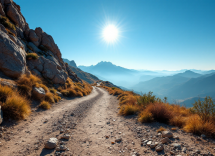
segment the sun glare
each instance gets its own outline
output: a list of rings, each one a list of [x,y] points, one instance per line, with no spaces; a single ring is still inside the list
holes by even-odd
[[[103,31],[103,37],[105,41],[109,43],[113,43],[116,42],[117,38],[118,40],[118,30],[116,26],[112,25],[109,25],[105,27]]]

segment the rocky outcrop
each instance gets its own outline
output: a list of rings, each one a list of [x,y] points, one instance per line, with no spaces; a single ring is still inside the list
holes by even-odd
[[[68,73],[68,75],[74,82],[78,82],[82,83],[82,80],[78,77],[77,76],[66,63],[66,69]]]
[[[56,84],[56,87],[60,85],[65,84],[68,76],[75,82],[82,82],[72,70],[66,67],[61,57],[61,53],[57,45],[54,40],[50,35],[46,33],[39,27],[34,30],[29,28],[28,24],[20,11],[20,6],[16,4],[13,0],[0,0],[0,14],[7,17],[2,17],[3,21],[0,25],[0,72],[2,72],[7,76],[13,78],[18,78],[22,74],[29,73],[29,70],[34,74],[39,77],[43,77],[51,83]],[[38,54],[39,58],[35,60],[26,60],[27,53],[32,53],[34,52]]]
[[[25,30],[26,26],[26,24],[25,20],[21,14],[20,16],[20,14],[16,8],[13,3],[8,3],[6,11],[6,15],[17,25],[23,30]]]
[[[21,74],[25,74],[27,72],[26,63],[26,54],[24,50],[18,45],[13,41],[10,38],[5,32],[1,31],[0,32],[0,50],[1,48],[0,57],[0,70],[6,75],[13,78],[18,78]]]
[[[52,59],[48,59],[42,56],[38,58],[40,59],[32,60],[27,60],[28,67],[31,71],[35,71],[34,72],[37,76],[41,77],[41,76],[51,81],[56,84],[65,84],[67,77],[67,73],[59,66],[58,62],[54,58]]]
[[[35,46],[39,46],[40,42],[39,44],[39,38],[36,34],[34,30],[30,29],[29,32],[28,37],[30,41],[34,43]]]

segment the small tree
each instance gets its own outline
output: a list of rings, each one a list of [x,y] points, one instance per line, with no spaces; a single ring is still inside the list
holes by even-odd
[[[196,113],[200,116],[202,120],[206,121],[209,120],[210,117],[214,117],[215,115],[215,100],[214,102],[210,96],[208,97],[206,96],[204,101],[200,101],[200,99],[193,104],[193,109],[195,112]]]

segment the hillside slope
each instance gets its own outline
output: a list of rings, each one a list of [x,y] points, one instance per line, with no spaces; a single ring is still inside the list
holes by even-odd
[[[87,82],[91,84],[92,84],[99,80],[97,77],[89,73],[85,72],[78,68],[72,67],[74,66],[69,66],[72,70],[72,71],[76,73],[78,77]]]

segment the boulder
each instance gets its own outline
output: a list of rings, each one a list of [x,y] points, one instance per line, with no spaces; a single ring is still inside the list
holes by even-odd
[[[35,87],[34,87],[32,91],[32,94],[35,99],[42,101],[44,99],[45,95],[46,94],[44,89],[40,87],[39,88]]]
[[[57,146],[58,140],[57,138],[50,138],[45,144],[45,148],[49,149],[53,149]]]
[[[0,14],[4,16],[5,16],[5,14],[2,4],[0,2]]]
[[[51,51],[52,51],[52,52],[58,59],[58,61],[59,59],[61,63],[62,62],[61,53],[58,47],[55,43],[52,37],[53,36],[51,36],[46,33],[39,27],[35,29],[35,32],[38,37],[39,37],[39,41],[41,41],[41,45],[42,45]]]
[[[25,30],[25,26],[26,24],[25,20],[21,14],[20,16],[20,14],[14,5],[12,3],[8,5],[6,11],[7,16],[17,25],[23,30]]]
[[[29,69],[32,71],[34,69],[35,69],[40,72],[43,77],[50,80],[55,84],[65,84],[66,80],[68,75],[67,74],[63,69],[59,70],[57,67],[56,62],[54,62],[42,56],[38,58],[40,59],[34,60],[27,60],[27,64]]]
[[[11,40],[7,34],[2,31],[0,31],[0,50],[1,48],[0,57],[0,70],[7,76],[14,78],[18,78],[21,74],[25,74],[27,72],[26,63],[26,55],[25,51],[21,48],[15,43]]]
[[[29,31],[28,38],[31,42],[33,42],[34,45],[38,47],[40,43],[39,42],[39,38],[36,34],[34,30],[30,29]]]
[[[166,138],[164,137],[172,138],[173,136],[173,134],[169,131],[162,131],[162,137],[163,137]]]
[[[3,121],[3,112],[1,110],[1,105],[0,107],[0,125]]]

